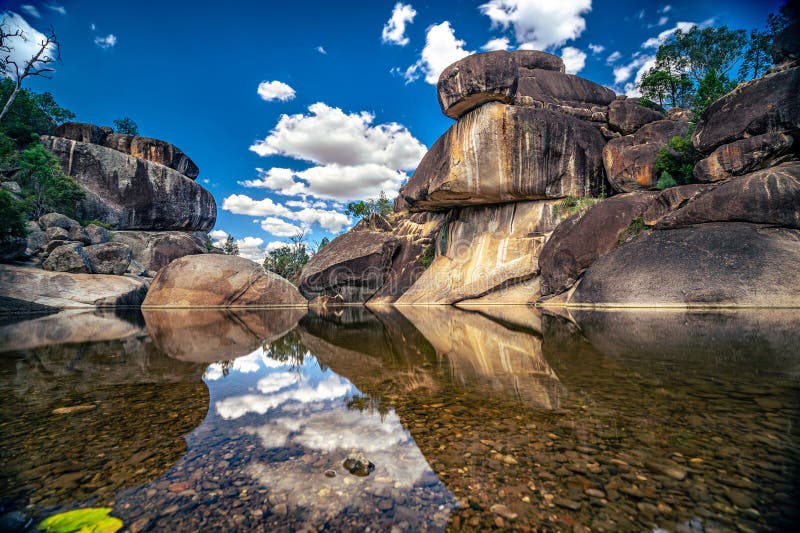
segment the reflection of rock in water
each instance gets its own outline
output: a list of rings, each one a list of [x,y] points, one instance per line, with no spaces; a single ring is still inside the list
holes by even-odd
[[[655,372],[667,372],[679,375],[713,368],[722,373],[739,372],[745,367],[751,372],[788,372],[796,375],[800,370],[800,363],[795,352],[800,343],[800,309],[773,309],[772,310],[690,311],[649,310],[605,311],[572,310],[571,314],[585,337],[595,349],[609,357],[634,366],[636,370]]]
[[[252,352],[263,344],[283,336],[293,328],[307,311],[303,308],[283,309],[173,309],[169,310],[147,309],[142,311],[149,331],[157,346],[170,356],[180,360],[206,363],[232,359]]]
[[[560,399],[566,392],[542,354],[540,338],[530,333],[510,329],[480,314],[442,306],[424,307],[400,307],[400,311],[431,343],[440,357],[446,358],[454,380],[465,385],[488,384],[499,391],[512,391],[521,399],[530,405],[546,408],[558,408]]]
[[[129,336],[119,340],[44,346],[5,354],[0,359],[0,440],[3,450],[0,460],[0,484],[7,502],[16,507],[34,503],[37,507],[65,505],[95,497],[98,503],[108,503],[121,487],[138,485],[159,476],[184,454],[186,447],[183,437],[202,421],[208,406],[208,391],[201,379],[203,367],[170,359],[157,349],[147,336]],[[63,329],[70,332],[64,338],[77,339],[74,319],[69,318]],[[108,322],[100,319],[100,327]]]
[[[17,322],[0,327],[0,352],[28,349],[47,345],[111,340],[144,334],[141,318],[137,310],[109,310],[99,309],[94,311],[77,310],[67,311]]]

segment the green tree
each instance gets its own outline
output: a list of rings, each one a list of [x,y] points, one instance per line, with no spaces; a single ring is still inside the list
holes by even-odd
[[[14,100],[6,115],[0,123],[0,131],[13,139],[22,148],[36,139],[35,134],[50,134],[56,124],[48,112],[56,110],[50,108],[44,111],[40,105],[40,95],[25,89],[21,89]],[[6,100],[14,90],[15,86],[13,81],[7,78],[0,78],[0,101]],[[64,114],[72,114],[67,110],[60,108]]]
[[[685,73],[678,73],[674,74],[668,71],[669,68],[657,62],[656,66],[647,71],[639,83],[639,87],[643,96],[653,101],[658,101],[659,105],[663,107],[668,103],[670,107],[681,107],[685,105],[692,91],[692,85],[691,81]]]
[[[6,190],[0,188],[0,242],[16,237],[24,237],[26,233],[24,206],[19,202]]]
[[[239,250],[238,245],[235,240],[232,236],[228,235],[224,244],[223,245],[223,250],[224,254],[231,255],[239,255]]]
[[[69,110],[62,107],[56,102],[52,94],[48,92],[38,93],[40,94],[31,93],[33,100],[41,111],[55,124],[59,124],[75,118],[75,114]]]
[[[263,268],[267,271],[272,272],[296,284],[302,269],[310,258],[308,252],[304,233],[300,233],[295,236],[290,238],[290,242],[279,248],[269,251],[264,259]]]
[[[348,204],[344,214],[350,216],[354,216],[363,219],[374,213],[386,216],[393,212],[393,205],[386,195],[384,191],[381,191],[377,199],[370,198],[365,201],[352,202]]]
[[[673,182],[679,185],[688,184],[694,182],[693,171],[695,163],[702,157],[694,148],[689,134],[685,137],[675,136],[670,141],[667,146],[662,147],[657,154],[655,166],[656,174],[660,177],[657,187],[664,188],[671,186]]]
[[[21,153],[19,160],[20,171],[18,175],[25,195],[25,199],[29,212],[33,218],[37,218],[49,212],[59,212],[73,217],[78,203],[85,195],[84,191],[74,179],[64,174],[56,157],[45,149],[39,142],[32,144]]]
[[[719,74],[713,68],[707,72],[705,77],[698,85],[696,92],[693,99],[692,109],[694,116],[694,120],[699,120],[705,110],[716,100],[735,88],[736,83],[730,80],[723,74]]]
[[[747,41],[746,31],[742,30],[730,30],[726,26],[701,28],[694,26],[688,31],[677,30],[666,45],[669,54],[675,54],[682,60],[687,72],[695,83],[700,83],[712,69],[719,75],[726,75],[742,57],[742,50]]]
[[[138,125],[130,117],[124,117],[119,119],[115,119],[113,122],[115,131],[118,133],[131,135],[135,136],[139,135]]]
[[[327,237],[323,237],[317,246],[316,251],[316,253],[318,253],[325,247],[330,243],[330,241]]]

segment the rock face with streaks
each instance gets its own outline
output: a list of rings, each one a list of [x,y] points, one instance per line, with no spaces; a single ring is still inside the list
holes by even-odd
[[[161,270],[154,279],[142,307],[235,307],[258,306],[284,306],[288,307],[307,306],[307,301],[292,284],[279,276],[266,271],[258,264],[238,256],[215,254],[204,254],[183,257],[172,262]]]
[[[557,198],[568,196],[588,196],[601,194],[605,183],[602,162],[602,152],[605,142],[599,130],[578,119],[548,110],[506,105],[492,102],[470,112],[449,129],[430,149],[409,181],[400,191],[396,209],[408,209],[413,211],[442,209],[455,206]]]
[[[773,132],[742,139],[719,147],[707,157],[696,164],[693,171],[694,177],[701,182],[710,182],[722,180],[774,165],[786,158],[792,158],[793,137],[784,133]]]
[[[99,220],[118,229],[207,231],[212,228],[216,219],[216,204],[212,195],[196,182],[171,168],[151,161],[137,158],[107,147],[57,137],[43,136],[41,141],[45,148],[57,156],[65,173],[74,178],[86,191],[86,197],[78,207],[79,218],[90,220]]]

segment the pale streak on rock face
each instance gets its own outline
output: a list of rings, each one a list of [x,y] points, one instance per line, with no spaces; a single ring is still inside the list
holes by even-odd
[[[433,346],[440,357],[446,357],[454,377],[458,382],[495,382],[500,389],[515,390],[526,403],[548,409],[559,408],[559,398],[566,394],[556,374],[543,356],[541,339],[528,333],[513,331],[477,313],[468,312],[442,306],[430,307],[408,306],[397,308],[425,337]]]
[[[605,141],[598,130],[584,121],[548,110],[510,106],[494,102],[486,104],[462,117],[433,145],[401,192],[395,209],[428,210],[457,206],[498,203],[525,200],[598,195],[605,186],[602,158],[602,151]]]
[[[433,262],[410,289],[397,301],[397,305],[412,304],[449,304],[467,299],[481,297],[493,291],[533,278],[538,273],[538,255],[547,237],[562,219],[553,214],[553,208],[559,201],[532,201],[493,206],[464,208],[447,228],[447,248]]]

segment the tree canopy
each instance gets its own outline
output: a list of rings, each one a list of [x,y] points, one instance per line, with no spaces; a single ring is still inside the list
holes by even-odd
[[[377,199],[370,198],[365,201],[352,202],[348,204],[346,209],[345,214],[349,216],[354,216],[363,219],[374,213],[385,216],[393,213],[393,204],[382,190]]]
[[[117,133],[132,135],[139,135],[138,124],[129,117],[122,117],[113,121],[114,128]]]

